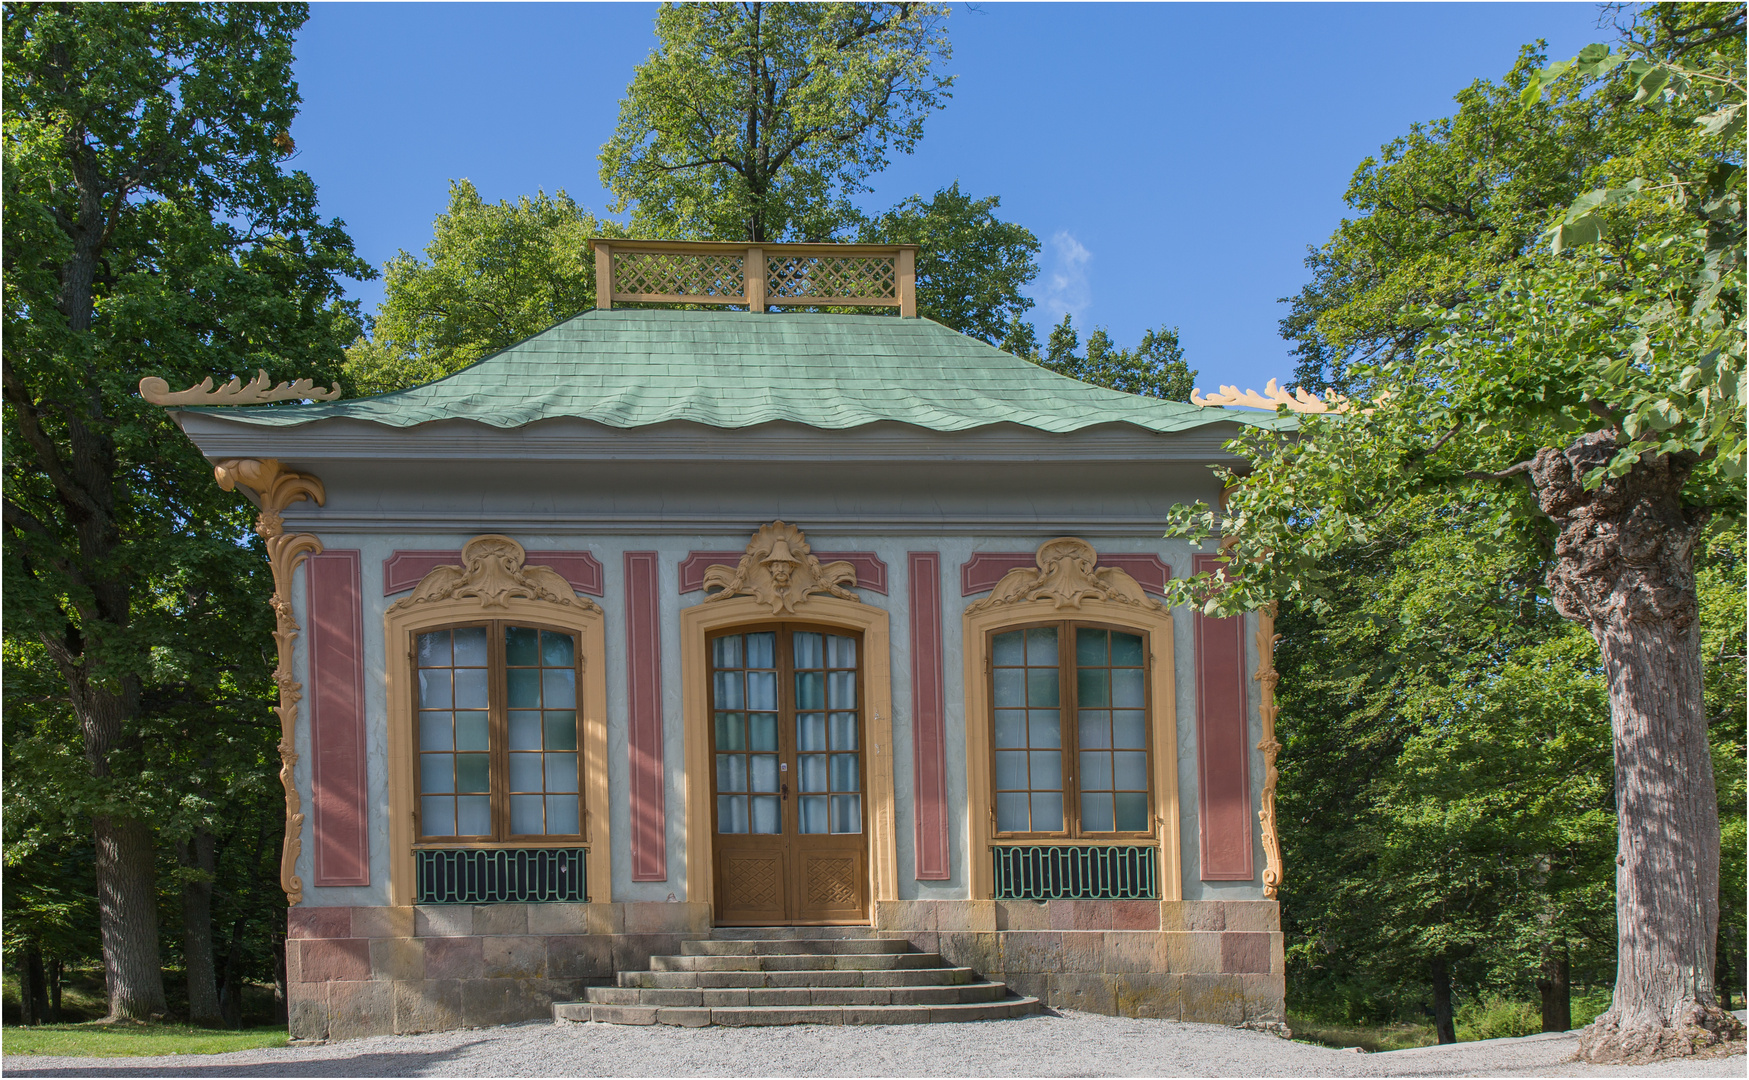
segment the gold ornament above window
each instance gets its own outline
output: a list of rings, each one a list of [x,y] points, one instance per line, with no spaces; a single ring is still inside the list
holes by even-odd
[[[707,603],[745,594],[770,607],[773,615],[791,613],[812,594],[822,592],[858,603],[861,599],[844,586],[856,586],[855,568],[846,560],[823,564],[813,554],[801,530],[780,520],[761,527],[754,535],[735,569],[717,565],[707,569],[704,578]]]
[[[998,582],[990,596],[971,605],[966,609],[969,614],[1004,605],[1043,599],[1052,600],[1056,609],[1078,609],[1085,598],[1156,610],[1163,608],[1161,602],[1146,595],[1141,585],[1125,571],[1115,567],[1097,567],[1097,553],[1091,544],[1076,537],[1060,537],[1046,542],[1037,549],[1036,568],[1019,568],[1010,571]]]
[[[504,609],[509,599],[524,599],[591,609],[598,607],[591,600],[577,596],[571,584],[557,572],[545,566],[525,566],[526,553],[523,547],[509,536],[486,534],[471,539],[462,549],[462,565],[437,566],[427,573],[411,594],[390,607],[391,612],[448,599],[478,599],[483,609]]]

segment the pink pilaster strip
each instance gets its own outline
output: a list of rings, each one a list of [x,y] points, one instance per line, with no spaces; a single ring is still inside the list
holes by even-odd
[[[849,561],[856,570],[856,588],[869,590],[884,595],[888,595],[888,567],[874,552],[826,552],[817,550],[812,553],[823,563],[838,561]],[[684,594],[702,589],[706,570],[712,566],[719,565],[733,569],[743,555],[742,551],[727,552],[692,551],[679,565],[680,592]]]
[[[915,875],[918,880],[947,880],[950,876],[949,833],[946,773],[946,752],[940,574],[941,560],[939,552],[908,552],[912,691],[912,723],[915,777]]]
[[[1244,669],[1244,617],[1219,619],[1195,614],[1198,773],[1201,880],[1249,881],[1254,878],[1252,803],[1249,778],[1248,702]],[[1197,555],[1195,571],[1218,571],[1223,565],[1217,555]]]
[[[308,621],[312,798],[313,883],[316,887],[370,885],[365,727],[361,560],[359,550],[329,550],[310,556],[305,565]]]
[[[630,848],[633,881],[659,881],[667,879],[665,836],[660,596],[658,586],[658,553],[651,551],[624,554],[629,728],[628,750],[629,758]]]
[[[1004,574],[1016,568],[1036,568],[1036,555],[1028,552],[978,552],[961,566],[962,596],[992,590]],[[1098,558],[1099,565],[1119,568],[1130,574],[1148,592],[1163,596],[1165,583],[1170,577],[1170,567],[1155,554],[1109,554],[1101,552]]]
[[[526,566],[548,566],[566,579],[576,591],[593,596],[603,596],[603,567],[589,551],[539,551],[529,550],[527,554]],[[433,568],[444,565],[458,565],[462,559],[459,551],[397,550],[383,563],[384,596],[413,588]]]

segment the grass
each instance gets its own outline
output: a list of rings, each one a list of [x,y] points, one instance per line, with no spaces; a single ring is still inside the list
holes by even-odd
[[[1288,1024],[1295,1041],[1304,1041],[1336,1048],[1359,1047],[1369,1053],[1397,1050],[1432,1045],[1437,1041],[1433,1025],[1403,1023],[1372,1025],[1344,1025],[1313,1019],[1303,1014],[1288,1012]]]
[[[283,1046],[288,1043],[285,1027],[258,1027],[239,1030],[217,1030],[170,1024],[115,1024],[88,1022],[27,1027],[7,1026],[0,1036],[0,1053],[7,1055],[43,1055],[93,1057],[118,1057],[216,1053]]]

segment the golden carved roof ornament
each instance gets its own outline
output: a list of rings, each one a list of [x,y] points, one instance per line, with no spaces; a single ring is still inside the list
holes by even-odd
[[[148,403],[161,406],[184,405],[200,406],[243,405],[305,400],[321,402],[337,399],[342,393],[339,383],[327,388],[316,387],[312,379],[299,379],[275,385],[263,368],[258,370],[257,376],[245,384],[240,377],[233,377],[226,385],[214,389],[214,379],[209,376],[197,385],[181,391],[172,392],[166,380],[156,377],[144,377],[139,384],[139,392]]]
[[[504,609],[510,599],[524,599],[594,610],[598,609],[592,600],[577,596],[569,581],[547,566],[525,566],[526,552],[516,540],[499,534],[485,534],[469,540],[462,550],[462,565],[436,566],[424,576],[411,594],[388,608],[392,612],[449,599],[477,599],[483,609]]]
[[[1290,394],[1279,387],[1276,380],[1272,378],[1268,382],[1262,395],[1253,390],[1240,391],[1237,387],[1222,385],[1218,393],[1202,396],[1199,389],[1191,392],[1191,403],[1200,406],[1241,406],[1274,411],[1278,405],[1286,405],[1292,412],[1320,414],[1330,412],[1346,412],[1351,407],[1346,398],[1332,393],[1327,401],[1301,388]]]
[[[856,586],[856,571],[850,562],[840,561],[822,564],[813,553],[801,530],[780,520],[761,527],[752,538],[736,567],[710,566],[704,575],[705,603],[745,594],[770,607],[773,614],[792,613],[813,594],[822,592],[859,603],[861,599],[844,586]]]
[[[1148,596],[1134,578],[1117,567],[1097,567],[1097,553],[1090,543],[1075,537],[1061,537],[1044,542],[1036,551],[1036,568],[1017,568],[1006,573],[988,597],[969,606],[966,611],[970,614],[1004,605],[1043,599],[1052,600],[1056,609],[1079,609],[1083,600],[1092,599],[1152,610],[1163,609],[1160,601]]]
[[[299,473],[286,468],[276,459],[233,459],[220,462],[214,469],[215,480],[222,490],[233,491],[240,486],[255,492],[260,506],[256,531],[265,538],[271,539],[282,531],[282,511],[294,501],[306,499],[319,506],[325,503],[325,490],[321,481],[313,475]]]

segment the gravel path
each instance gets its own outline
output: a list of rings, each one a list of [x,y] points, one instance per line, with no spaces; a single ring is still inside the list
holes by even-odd
[[[1577,1035],[1555,1034],[1370,1055],[1284,1041],[1269,1035],[1207,1025],[1110,1017],[1060,1010],[1023,1019],[936,1025],[875,1027],[689,1028],[537,1023],[481,1030],[363,1039],[332,1044],[190,1057],[106,1059],[10,1056],[0,1063],[7,1077],[116,1077],[833,1076],[1330,1076],[1555,1076],[1744,1077],[1743,1056],[1612,1069],[1571,1064]]]

